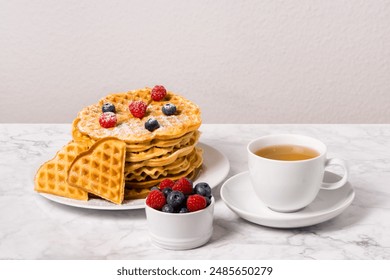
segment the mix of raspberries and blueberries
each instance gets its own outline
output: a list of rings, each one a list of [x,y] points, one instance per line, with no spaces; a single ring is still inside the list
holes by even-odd
[[[211,202],[212,195],[210,185],[204,182],[197,183],[194,187],[192,181],[187,178],[183,177],[176,181],[176,182],[170,179],[163,179],[158,186],[152,188],[146,199],[146,204],[150,207],[163,212],[172,213],[183,213],[194,212],[206,208]]]
[[[110,128],[115,127],[117,122],[116,111],[114,104],[108,102],[103,104],[102,109],[102,113],[99,119],[100,126],[104,128]],[[133,117],[141,119],[145,116],[147,109],[147,104],[141,100],[137,100],[139,101],[134,101],[129,104],[129,110]],[[157,85],[152,88],[151,95],[152,100],[157,101],[163,100],[167,93],[166,89],[162,85]],[[175,105],[171,103],[167,103],[162,106],[162,111],[164,115],[170,116],[176,114],[177,109]],[[146,129],[152,132],[161,126],[155,118],[151,117],[146,121],[144,125]]]

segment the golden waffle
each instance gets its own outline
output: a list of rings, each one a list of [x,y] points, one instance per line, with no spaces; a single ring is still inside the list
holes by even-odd
[[[146,198],[149,192],[150,192],[150,188],[132,189],[127,189],[126,187],[124,194],[124,199],[126,200],[139,199]]]
[[[184,157],[183,165],[185,165],[183,169],[180,165],[172,165],[172,168],[164,167],[142,168],[139,170],[134,171],[128,174],[125,179],[127,188],[135,189],[142,188],[146,188],[158,185],[160,181],[166,178],[169,178],[173,180],[176,180],[182,177],[187,177],[193,175],[202,164],[202,150],[196,147],[194,153],[189,157]],[[171,171],[167,171],[168,168]]]
[[[88,195],[87,191],[72,186],[67,183],[67,175],[68,169],[74,159],[82,152],[87,150],[89,146],[74,142],[70,142],[61,149],[52,160],[49,160],[40,167],[35,177],[35,190],[39,192],[52,194],[64,197],[81,200],[88,200]]]
[[[96,104],[86,107],[78,113],[78,117],[80,120],[77,125],[78,130],[83,134],[95,140],[101,139],[107,137],[115,137],[129,144],[140,143],[148,143],[155,139],[160,140],[168,140],[174,138],[178,138],[190,132],[198,129],[201,124],[200,110],[198,106],[192,102],[178,95],[168,92],[164,99],[160,101],[151,101],[151,88],[143,88],[145,89],[136,90],[125,93],[113,94],[102,99]],[[101,113],[101,107],[106,102],[110,102],[114,104],[116,109],[117,123],[116,127],[108,129],[101,127],[98,120]],[[135,118],[129,111],[128,106],[131,102],[138,100],[143,100],[148,106],[146,114],[142,119]],[[148,131],[144,126],[146,120],[152,117],[156,118],[161,127],[152,132]],[[162,106],[168,102],[175,104],[177,111],[176,115],[167,116],[162,113]]]
[[[168,177],[163,177],[156,180],[154,180],[153,185],[151,185],[147,187],[137,186],[133,183],[126,183],[125,194],[125,200],[138,199],[146,198],[149,193],[152,186],[157,186],[162,180],[167,178]],[[192,171],[173,176],[171,175],[168,179],[176,180],[182,177],[185,177],[191,180],[195,180],[200,170],[198,167],[192,170]],[[136,188],[133,187],[135,186]]]
[[[142,182],[143,178],[152,179],[157,179],[162,176],[166,177],[168,175],[173,175],[178,174],[190,168],[192,163],[196,155],[191,156],[193,157],[183,157],[171,164],[167,166],[163,167],[150,167],[146,168],[144,167],[126,174],[126,181],[137,181],[141,179]]]
[[[91,147],[95,141],[93,140],[88,136],[83,134],[78,130],[77,126],[80,120],[79,118],[75,118],[72,124],[72,137],[75,142],[81,143],[88,146],[89,147]]]
[[[180,137],[165,140],[161,140],[155,139],[149,142],[139,143],[127,143],[126,147],[127,151],[135,154],[139,153],[144,152],[153,148],[171,148],[173,147],[178,148],[185,145],[189,142],[197,142],[201,133],[197,130],[188,133]],[[72,128],[72,136],[75,141],[84,143],[90,146],[97,141],[87,136],[89,135],[84,134],[79,131],[77,126],[80,120],[81,119],[77,118],[73,121]],[[134,160],[128,160],[131,161],[139,161],[139,158]]]
[[[130,162],[134,163],[146,161],[152,159],[158,158],[164,156],[168,156],[178,150],[189,147],[194,147],[198,140],[200,134],[197,130],[196,133],[192,133],[192,137],[183,139],[178,144],[167,147],[162,147],[156,146],[140,152],[131,152],[128,148],[126,155],[126,162]]]
[[[176,138],[162,140],[158,140],[156,139],[146,143],[137,143],[131,144],[127,143],[127,151],[130,152],[139,152],[144,151],[153,147],[165,148],[170,147],[180,147],[187,144],[190,141],[195,141],[195,142],[199,139],[200,133],[197,129],[188,133],[180,137]]]
[[[157,179],[148,181],[138,182],[126,181],[125,186],[126,184],[126,189],[132,189],[136,190],[141,189],[150,188],[154,186],[158,186],[161,181],[165,179],[170,179],[174,181],[175,181],[181,178],[181,177],[185,177],[191,180],[195,180],[195,179],[201,171],[201,169],[199,168],[195,168],[186,171],[182,173],[174,175],[170,175],[166,177],[161,177]]]
[[[80,153],[71,164],[68,171],[68,183],[73,186],[78,187],[117,204],[121,204],[124,197],[124,173],[126,146],[124,142],[114,138],[105,138],[95,143],[88,151]]]
[[[143,166],[137,169],[129,171],[125,171],[125,179],[129,181],[134,180],[141,179],[147,176],[152,179],[156,179],[160,176],[166,176],[169,174],[176,174],[181,172],[189,168],[191,163],[195,161],[194,159],[197,157],[195,149],[190,155],[181,157],[169,164],[164,166],[153,166],[155,167],[147,166]]]
[[[163,157],[152,158],[152,159],[141,162],[134,163],[128,164],[126,162],[125,170],[125,174],[132,173],[133,173],[137,170],[152,167],[166,168],[173,163],[178,164],[179,159],[183,160],[183,156],[184,157],[190,154],[194,154],[195,148],[194,146],[188,146],[190,147],[185,147],[174,152],[168,155],[164,155]]]

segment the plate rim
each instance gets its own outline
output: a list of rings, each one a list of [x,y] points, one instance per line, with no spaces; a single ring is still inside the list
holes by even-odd
[[[100,205],[90,204],[90,202],[98,198],[93,198],[87,201],[82,201],[69,198],[65,197],[58,196],[53,194],[36,192],[41,196],[49,200],[60,204],[77,208],[99,210],[128,210],[145,209],[145,199],[126,200],[123,202],[131,202],[119,205],[108,202],[110,201],[102,200],[108,205]],[[230,169],[230,163],[226,155],[217,148],[199,141],[196,146],[203,149],[207,149],[211,150],[219,155],[222,159],[224,167],[223,172],[220,176],[216,183],[212,184],[210,187],[213,189],[224,181],[229,173]],[[200,172],[200,179],[202,175]],[[203,162],[205,157],[203,156]],[[199,177],[198,179],[194,181],[198,181]]]
[[[354,199],[356,194],[352,186],[349,187],[351,191],[346,197],[342,204],[328,212],[318,213],[316,216],[315,213],[309,215],[297,212],[291,213],[287,213],[273,212],[274,216],[270,217],[263,217],[251,212],[244,210],[238,208],[230,203],[225,197],[223,192],[226,191],[227,186],[230,182],[238,177],[244,177],[245,175],[249,176],[249,171],[247,170],[234,175],[226,180],[222,186],[221,185],[220,194],[221,198],[227,207],[230,209],[240,217],[246,220],[259,225],[276,228],[294,228],[310,226],[324,222],[333,218],[340,214],[347,208],[351,205]],[[286,224],[277,226],[271,223],[279,223],[281,222],[286,222]],[[316,221],[311,222],[307,221],[309,219],[316,219]],[[290,218],[287,221],[286,216],[290,214]],[[294,225],[290,225],[287,223],[295,223]],[[250,221],[247,217],[253,218]],[[348,180],[346,184],[351,184]],[[327,172],[335,174],[335,173],[327,171]]]

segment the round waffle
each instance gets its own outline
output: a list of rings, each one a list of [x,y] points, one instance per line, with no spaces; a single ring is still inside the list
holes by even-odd
[[[196,130],[187,133],[181,137],[163,140],[155,139],[149,142],[139,143],[126,143],[126,148],[128,153],[132,153],[135,154],[144,152],[153,148],[179,148],[185,145],[190,142],[192,143],[196,143],[200,136],[200,131]],[[78,124],[81,120],[77,117],[72,124],[72,136],[75,142],[82,143],[88,146],[92,146],[96,141],[87,135],[80,132],[78,128]],[[127,159],[127,161],[140,161],[138,160],[131,160]]]
[[[187,137],[182,139],[178,144],[166,147],[154,146],[146,150],[138,152],[134,152],[130,149],[127,149],[126,158],[126,162],[139,162],[165,156],[170,156],[170,154],[182,149],[190,147],[194,147],[198,140],[200,133],[196,131],[190,135],[193,135],[189,138]],[[161,142],[164,140],[160,141]]]
[[[194,177],[202,163],[202,154],[200,149],[195,148],[200,135],[198,129],[201,123],[200,111],[197,105],[186,99],[169,91],[162,101],[155,101],[151,99],[151,88],[145,88],[128,92],[108,95],[95,104],[87,107],[80,111],[72,126],[72,135],[74,140],[90,146],[95,142],[106,137],[116,137],[126,143],[126,151],[124,172],[127,191],[127,197],[141,197],[148,193],[150,187],[158,185],[161,180],[168,178],[175,180],[185,176]],[[114,128],[102,128],[98,121],[102,111],[102,105],[107,102],[111,103],[115,106],[117,123]],[[147,110],[145,116],[141,119],[134,117],[128,109],[131,102],[140,100],[147,104]],[[159,122],[160,127],[152,132],[146,129],[144,123],[153,116]],[[177,109],[176,114],[167,116],[162,113],[162,106],[167,103],[173,103]]]
[[[196,149],[187,149],[177,154],[172,154],[172,157],[162,158],[158,161],[149,163],[144,165],[130,165],[125,167],[124,173],[127,180],[137,179],[142,174],[149,175],[151,178],[156,179],[162,174],[166,175],[169,174],[175,174],[185,170],[189,168],[189,164],[194,161],[197,156]],[[161,164],[157,163],[161,161]],[[162,161],[166,161],[163,163]]]
[[[95,140],[101,139],[107,137],[115,137],[129,144],[149,143],[153,140],[167,140],[180,137],[199,128],[201,124],[200,110],[198,106],[185,98],[168,91],[164,99],[160,101],[153,101],[151,98],[151,88],[143,88],[145,89],[136,90],[125,93],[113,94],[109,95],[102,99],[96,104],[88,106],[79,112],[78,117],[80,119],[77,124],[77,130]],[[113,103],[116,109],[117,123],[115,127],[107,129],[100,126],[99,120],[102,110],[102,105],[107,102]],[[131,102],[141,100],[148,104],[146,115],[141,119],[134,117],[130,112],[128,107]],[[175,105],[177,109],[177,113],[168,117],[162,113],[162,106],[167,103],[171,103]],[[159,128],[151,132],[144,127],[146,120],[153,117],[159,122]]]
[[[192,153],[194,153],[196,147],[192,146],[188,146],[177,150],[169,154],[160,157],[156,157],[151,159],[140,162],[134,163],[127,163],[125,169],[125,173],[131,173],[135,170],[150,167],[165,167],[175,162],[179,159]]]
[[[148,167],[136,170],[128,174],[125,178],[126,187],[135,189],[142,188],[146,188],[158,185],[162,180],[168,178],[172,180],[176,180],[182,177],[188,177],[193,178],[201,166],[203,161],[202,155],[203,149],[195,148],[194,152],[186,156],[181,160],[181,164],[177,165],[174,163],[169,167]]]

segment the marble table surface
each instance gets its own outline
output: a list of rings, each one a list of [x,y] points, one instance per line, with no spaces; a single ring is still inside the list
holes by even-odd
[[[158,248],[150,243],[147,230],[144,210],[108,211],[81,209],[63,205],[50,201],[33,191],[33,176],[42,162],[55,154],[57,150],[70,140],[70,124],[0,124],[0,259],[270,259],[390,259],[390,125],[287,125],[205,124],[201,126],[201,141],[218,149],[228,157],[231,167],[228,177],[247,170],[246,145],[251,139],[270,133],[298,133],[318,138],[328,145],[329,156],[337,156],[347,160],[350,167],[350,183],[356,192],[356,196],[351,206],[340,215],[324,223],[299,229],[274,229],[247,222],[239,217],[228,208],[221,199],[219,194],[220,186],[212,190],[216,200],[213,235],[209,243],[199,248],[185,251],[171,251]]]

